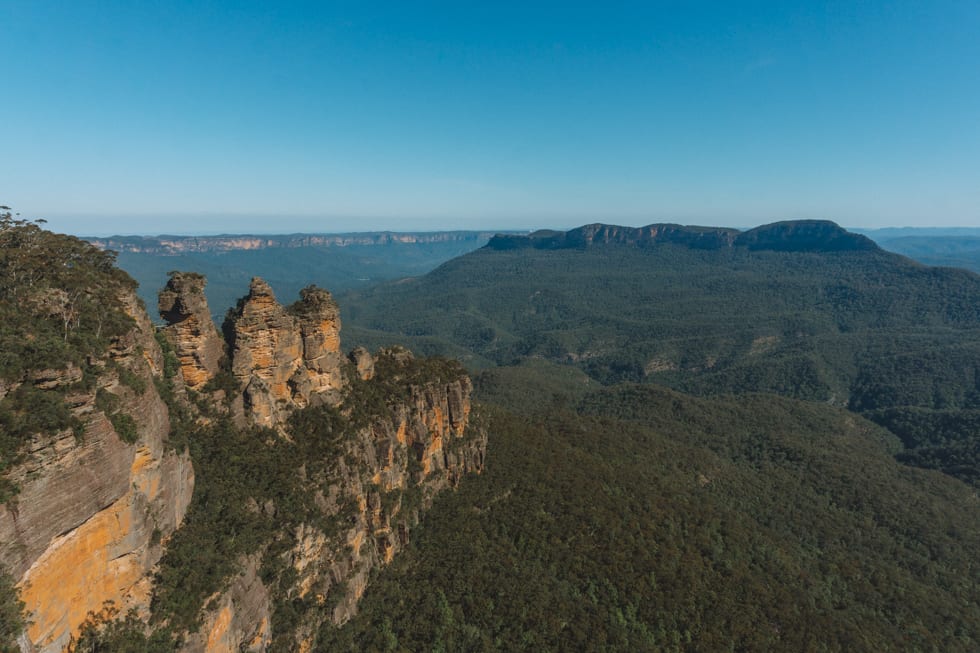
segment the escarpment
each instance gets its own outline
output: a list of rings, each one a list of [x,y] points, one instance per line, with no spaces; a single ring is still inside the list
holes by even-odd
[[[170,417],[153,381],[161,374],[163,359],[148,318],[130,290],[120,294],[118,305],[131,319],[129,331],[113,339],[105,353],[88,358],[81,367],[69,362],[64,368],[34,371],[8,384],[13,392],[44,393],[50,402],[63,402],[76,427],[41,429],[30,434],[19,463],[4,476],[19,492],[0,508],[0,564],[17,579],[29,623],[20,645],[24,651],[61,652],[90,611],[99,611],[108,601],[124,612],[131,608],[146,615],[151,592],[152,569],[160,558],[163,543],[182,522],[194,488],[193,469],[187,454],[166,446]]]
[[[284,474],[273,496],[249,498],[256,531],[271,520],[275,531],[262,545],[243,554],[238,563],[241,572],[222,593],[209,598],[198,629],[184,642],[186,651],[264,650],[272,641],[287,650],[310,650],[323,624],[341,624],[352,616],[373,572],[388,563],[409,541],[411,532],[437,493],[457,485],[466,473],[482,471],[487,434],[470,426],[472,383],[456,363],[414,358],[409,351],[395,347],[373,355],[358,347],[347,356],[341,354],[339,313],[330,293],[312,286],[302,292],[300,300],[287,308],[278,303],[270,286],[260,279],[253,279],[249,291],[225,322],[227,369],[236,397],[228,404],[227,417],[258,431],[251,445],[287,467],[262,470],[269,475]],[[276,628],[286,610],[295,626],[291,629]],[[179,352],[181,332],[169,332]],[[279,435],[270,438],[260,429],[273,429]],[[181,365],[180,374],[197,370]]]
[[[289,422],[288,438],[275,441],[277,456],[287,459],[313,446],[321,455],[302,455],[296,490],[305,493],[306,509],[289,508],[291,490],[280,487],[278,496],[255,506],[258,520],[274,514],[280,528],[261,550],[241,560],[241,570],[227,590],[209,601],[214,607],[204,613],[200,630],[186,641],[186,651],[261,650],[274,642],[276,650],[316,651],[317,632],[345,622],[354,615],[373,574],[392,561],[409,542],[421,516],[439,492],[456,486],[466,474],[483,471],[487,434],[470,423],[470,380],[453,364],[441,369],[427,369],[427,363],[382,350],[376,358],[377,373],[370,381],[353,380],[339,409],[327,405],[299,410]],[[291,620],[293,628],[283,628],[283,619]]]
[[[219,332],[212,321],[204,294],[205,278],[192,273],[173,273],[157,304],[167,326],[155,331],[130,279],[113,266],[114,255],[25,223],[7,220],[0,224],[0,320],[0,516],[0,573],[11,575],[27,610],[17,645],[24,653],[55,653],[81,641],[82,650],[114,650],[154,637],[184,651],[312,650],[319,629],[350,619],[372,575],[402,549],[436,494],[483,468],[487,434],[470,424],[470,381],[457,363],[413,358],[405,349],[341,352],[339,309],[328,291],[310,286],[290,307],[280,306],[268,284],[257,278]],[[7,589],[3,605],[18,605]],[[99,642],[116,637],[109,649]]]

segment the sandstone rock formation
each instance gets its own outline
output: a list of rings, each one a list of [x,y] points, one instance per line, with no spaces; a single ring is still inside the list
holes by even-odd
[[[121,300],[135,326],[114,340],[101,358],[56,369],[34,370],[0,384],[0,398],[25,384],[64,395],[72,413],[85,425],[81,438],[70,429],[34,435],[23,462],[4,475],[21,488],[16,498],[0,506],[0,565],[15,576],[32,620],[20,644],[24,653],[52,653],[63,650],[90,612],[100,612],[108,601],[123,615],[131,608],[148,618],[154,568],[189,508],[195,475],[189,455],[167,447],[172,418],[156,383],[175,384],[165,393],[183,428],[196,417],[204,435],[212,421],[239,417],[253,424],[277,429],[286,437],[274,441],[289,444],[286,418],[296,410],[321,406],[327,423],[344,425],[331,454],[295,469],[301,492],[309,492],[312,507],[238,562],[237,574],[204,603],[200,630],[180,634],[183,652],[267,651],[275,640],[287,650],[311,651],[322,622],[343,623],[354,614],[371,576],[408,543],[412,529],[438,492],[457,485],[465,473],[482,471],[487,434],[469,426],[471,382],[458,365],[415,360],[408,350],[395,347],[372,356],[361,348],[346,357],[340,352],[340,314],[329,292],[310,286],[289,309],[278,304],[269,285],[257,277],[227,324],[228,344],[211,323],[201,276],[175,272],[160,297],[160,314],[170,323],[164,330],[180,365],[168,365],[145,311],[130,291]],[[273,628],[277,605],[296,599],[316,608],[297,618],[284,634]],[[277,499],[254,508],[279,523]],[[287,572],[268,575],[269,550],[280,551],[273,556]],[[191,403],[182,387],[200,392]],[[223,389],[204,392],[212,379]]]
[[[273,612],[269,604],[273,593],[288,601],[301,599],[318,607],[297,620],[288,650],[315,651],[315,634],[324,620],[340,625],[353,616],[374,572],[389,563],[409,543],[412,530],[439,491],[456,486],[465,474],[483,471],[487,434],[469,426],[471,381],[464,375],[442,382],[411,384],[403,400],[391,403],[388,412],[345,439],[346,447],[323,485],[310,480],[326,519],[299,525],[289,539],[295,544],[281,556],[290,573],[268,588],[255,578],[255,561],[245,561],[246,570],[225,593],[213,601],[217,607],[207,614],[202,632],[186,650],[210,651],[264,650],[256,645],[266,641],[265,615]],[[386,362],[386,370],[395,374],[416,364],[405,350],[378,353]],[[220,642],[220,646],[203,646],[207,642]],[[333,529],[324,528],[324,523],[336,523]]]
[[[370,380],[374,374],[374,360],[370,353],[363,347],[357,347],[349,353],[349,359],[355,366],[358,377],[362,380]]]
[[[242,299],[226,326],[227,344],[213,325],[204,292],[205,280],[200,274],[174,273],[159,298],[160,315],[168,322],[165,332],[175,348],[184,385],[199,391],[220,372],[220,362],[226,351],[230,361],[230,372],[236,382],[238,395],[230,400],[240,399],[240,419],[265,427],[280,428],[292,410],[310,405],[338,403],[343,385],[342,368],[346,361],[340,349],[340,312],[330,293],[314,286],[304,289],[298,302],[287,308],[278,303],[271,287],[261,278],[253,278],[248,296]]]
[[[206,280],[201,274],[176,272],[171,274],[169,281],[160,294],[158,306],[160,315],[170,325],[163,331],[175,348],[180,365],[181,373],[186,386],[194,390],[199,390],[218,373],[220,361],[224,353],[224,344],[212,320],[204,291]]]
[[[314,403],[337,403],[342,385],[341,367],[344,359],[340,351],[339,329],[340,325],[339,310],[328,291],[312,287],[303,290],[301,300],[288,310],[278,303],[270,286],[260,278],[253,278],[249,294],[240,303],[229,328],[232,373],[243,391],[247,416],[257,425],[271,427],[281,425],[290,411]]]
[[[78,371],[69,366],[60,375],[45,371],[23,381],[53,390],[60,382],[68,388],[66,399],[74,415],[85,423],[85,434],[77,440],[71,430],[37,434],[30,443],[26,462],[14,469],[9,477],[21,487],[18,497],[0,508],[0,561],[18,580],[31,622],[27,632],[33,650],[43,653],[61,651],[89,611],[98,611],[106,601],[113,601],[119,609],[147,610],[152,569],[161,556],[161,543],[182,521],[193,490],[193,472],[188,455],[168,450],[164,443],[169,429],[169,414],[151,379],[162,367],[162,356],[145,311],[138,307],[135,296],[126,296],[123,303],[137,326],[110,349],[105,359],[92,362],[105,367],[93,388],[74,389]],[[118,398],[119,411],[132,417],[137,425],[136,440],[131,445],[122,440],[105,412],[96,406],[98,393],[108,393]],[[123,370],[138,381],[132,388],[119,381]]]

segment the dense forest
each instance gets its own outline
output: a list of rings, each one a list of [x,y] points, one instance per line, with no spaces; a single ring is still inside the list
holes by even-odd
[[[980,610],[975,555],[980,541],[975,494],[970,488],[944,475],[900,466],[890,455],[899,445],[889,432],[840,408],[765,395],[703,400],[650,384],[571,390],[566,370],[537,362],[530,367],[487,370],[478,379],[485,401],[513,408],[494,411],[489,466],[484,475],[436,502],[411,550],[384,573],[366,595],[360,615],[341,629],[323,629],[323,650],[452,651],[504,650],[737,651],[974,650],[980,643]]]

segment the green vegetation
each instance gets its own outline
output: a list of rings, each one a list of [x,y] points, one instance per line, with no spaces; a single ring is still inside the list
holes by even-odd
[[[68,653],[170,653],[177,650],[178,642],[174,640],[168,631],[162,629],[148,634],[146,630],[146,625],[133,609],[123,617],[118,616],[118,609],[110,603],[98,613],[89,613],[88,617],[81,627],[78,636],[73,638],[68,647]]]
[[[644,245],[616,244],[557,248],[482,249],[448,263],[422,278],[342,295],[347,342],[372,346],[393,342],[458,357],[474,368],[542,360],[579,369],[598,383],[655,382],[701,396],[758,391],[848,407],[877,421],[888,411],[890,428],[909,420],[893,418],[904,411],[980,409],[980,277],[962,270],[928,268],[868,245],[856,251],[779,251],[741,247],[703,249],[671,242]],[[948,435],[919,453],[920,437],[896,431],[909,450],[900,455],[903,461],[942,470],[973,483],[980,475],[980,460],[969,446]]]
[[[674,244],[589,246],[551,233],[539,237],[562,248],[524,247],[515,238],[448,263],[426,277],[342,297],[347,344],[404,344],[457,354],[480,369],[473,381],[483,405],[476,413],[491,435],[485,472],[437,498],[405,552],[372,579],[357,616],[342,628],[323,624],[316,645],[320,651],[561,651],[978,650],[980,644],[980,510],[975,487],[980,480],[980,279],[966,272],[925,268],[871,247],[852,252],[837,233],[841,251],[797,251],[770,230],[739,249]],[[210,423],[199,425],[175,395],[176,356],[163,338],[164,374],[156,385],[172,411],[171,446],[190,448],[198,484],[184,526],[171,537],[157,575],[149,634],[133,614],[121,618],[110,608],[92,617],[75,644],[75,651],[161,651],[175,648],[178,633],[197,628],[206,599],[232,583],[246,558],[260,561],[259,575],[272,596],[273,651],[291,650],[295,627],[327,616],[344,589],[335,586],[322,604],[290,593],[297,574],[284,557],[301,522],[339,536],[356,516],[355,505],[339,505],[327,515],[314,497],[342,470],[361,470],[354,434],[386,416],[412,385],[455,381],[464,371],[454,360],[413,360],[397,348],[377,356],[375,378],[364,383],[352,372],[343,411],[321,406],[296,412],[287,426],[288,438],[264,429],[238,429],[202,398],[192,396]],[[54,403],[38,416],[8,407],[1,424],[29,432],[18,420],[65,421]],[[382,494],[382,508],[412,511],[422,493]],[[2,401],[47,401],[23,384]],[[19,606],[0,580],[0,617]],[[807,250],[819,249],[819,232],[803,230]],[[138,382],[119,374],[124,385],[139,393]],[[112,396],[102,392],[107,414],[113,415]],[[710,230],[687,234],[699,244]]]
[[[507,243],[462,257],[417,280],[355,292],[340,298],[349,340],[370,345],[399,341],[456,354],[485,369],[474,378],[481,400],[493,405],[486,472],[436,502],[408,550],[369,588],[357,617],[341,629],[323,627],[319,650],[621,650],[625,651],[902,650],[972,651],[980,647],[980,578],[974,561],[980,548],[976,491],[960,482],[980,483],[980,404],[980,279],[963,271],[930,269],[873,248],[831,252],[696,248],[674,244],[568,246],[558,235],[542,235],[555,249]],[[912,469],[899,463],[938,469],[949,475]]]
[[[4,568],[0,567],[0,653],[19,653],[20,649],[16,642],[16,638],[20,635],[26,625],[24,614],[24,605],[20,598],[14,580]]]
[[[103,353],[113,338],[121,335],[132,327],[132,321],[122,309],[120,293],[136,285],[128,275],[115,267],[115,254],[99,250],[79,239],[46,231],[39,224],[15,219],[7,212],[0,214],[0,304],[3,308],[0,336],[0,378],[11,381],[21,378],[27,371],[63,368],[69,361],[82,368],[87,357]]]
[[[269,282],[279,297],[295,297],[303,287],[311,283],[335,292],[353,288],[360,288],[382,281],[427,273],[441,263],[479,247],[487,241],[475,239],[429,243],[390,243],[382,245],[357,245],[326,247],[298,247],[232,251],[192,252],[177,254],[136,253],[123,250],[119,255],[118,263],[139,282],[139,295],[148,306],[156,306],[158,290],[166,283],[168,272],[174,269],[198,271],[207,277],[208,284],[205,291],[215,319],[220,322],[227,310],[235,305],[237,299],[247,293],[252,276],[259,276]],[[123,238],[118,240],[121,248],[128,239]]]
[[[42,228],[43,221],[31,222],[14,218],[6,207],[0,208],[0,504],[16,496],[17,489],[3,474],[22,460],[22,446],[33,434],[71,429],[80,437],[83,424],[70,413],[63,396],[71,390],[91,389],[102,369],[92,363],[102,357],[114,339],[129,331],[134,325],[122,306],[122,294],[135,288],[134,282],[114,265],[114,253],[101,251],[76,238],[52,233]],[[135,425],[127,415],[119,414],[113,419],[124,438],[135,433]],[[119,369],[122,381],[137,385],[141,380]],[[67,373],[70,369],[82,371],[79,380]]]
[[[153,624],[167,633],[194,632],[200,625],[201,610],[208,596],[227,587],[247,556],[261,556],[261,578],[273,595],[274,650],[289,650],[293,624],[317,611],[323,619],[331,606],[293,597],[290,592],[296,573],[281,556],[295,545],[296,528],[301,524],[313,525],[329,536],[340,535],[352,524],[356,511],[355,505],[341,504],[328,515],[317,501],[317,492],[338,481],[338,469],[359,470],[360,462],[356,441],[362,429],[378,420],[389,419],[395,402],[403,399],[409,384],[444,384],[459,378],[463,371],[456,361],[413,360],[394,352],[379,357],[375,377],[369,381],[352,380],[341,410],[323,405],[294,412],[287,425],[288,439],[266,429],[237,429],[228,417],[216,411],[209,414],[210,425],[177,424],[187,432],[181,438],[189,447],[195,470],[195,491],[185,522],[168,543],[156,580],[152,604]]]
[[[440,496],[417,531],[412,546],[369,586],[358,616],[342,628],[323,627],[318,650],[461,651],[507,650],[562,651],[975,650],[980,644],[980,573],[973,562],[980,543],[980,516],[972,491],[949,477],[902,467],[889,456],[897,444],[888,432],[841,409],[763,395],[726,399],[699,399],[651,385],[629,385],[588,393],[581,400],[557,407],[551,387],[535,397],[551,409],[493,413],[487,470],[463,484],[458,493]],[[510,392],[487,394],[498,402]]]

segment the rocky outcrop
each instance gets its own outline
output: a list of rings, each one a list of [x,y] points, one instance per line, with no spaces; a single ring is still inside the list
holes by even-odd
[[[231,371],[243,391],[246,416],[257,425],[271,427],[280,426],[292,410],[319,403],[337,403],[343,380],[341,371],[344,358],[340,351],[339,329],[340,325],[339,311],[328,291],[312,287],[303,290],[301,300],[287,310],[278,303],[270,286],[263,279],[253,278],[249,294],[240,303],[229,324],[231,360]]]
[[[369,380],[374,376],[374,360],[370,353],[363,347],[357,347],[349,353],[349,360],[354,364],[356,372],[359,378],[364,381]]]
[[[218,372],[221,359],[224,354],[224,343],[213,322],[204,292],[206,279],[200,274],[175,272],[171,274],[168,283],[160,293],[158,305],[160,315],[168,325],[164,332],[175,349],[185,386],[194,390],[201,390]]]
[[[46,370],[23,381],[52,390],[62,383],[71,412],[84,423],[84,434],[78,439],[71,430],[35,434],[26,453],[26,460],[8,476],[21,488],[18,497],[0,508],[0,561],[18,580],[31,622],[27,634],[34,651],[59,652],[90,611],[99,611],[107,600],[123,610],[146,610],[149,598],[151,571],[161,555],[161,544],[182,521],[193,490],[193,471],[188,457],[164,446],[170,423],[167,408],[157,393],[151,378],[162,369],[162,355],[152,333],[152,326],[134,296],[126,296],[123,303],[137,326],[113,345],[104,359],[92,363],[103,368],[93,388],[78,384],[77,370],[69,366],[59,375]],[[124,442],[106,412],[98,407],[100,392],[115,397],[113,414],[128,414],[136,424],[135,442]],[[129,386],[119,379],[126,373]]]
[[[228,352],[230,372],[237,386],[236,396],[228,398],[241,421],[279,429],[293,410],[311,405],[338,403],[344,381],[342,370],[346,360],[340,349],[340,320],[338,307],[328,291],[312,286],[303,290],[299,301],[287,308],[280,305],[268,283],[257,277],[252,280],[249,292],[225,324],[226,343],[213,324],[203,292],[205,281],[201,275],[190,273],[174,273],[159,298],[160,315],[168,322],[165,332],[175,348],[184,385],[199,391],[220,372],[221,358]]]
[[[187,651],[225,651],[250,650],[265,637],[264,620],[269,613],[275,619],[273,606],[261,606],[261,597],[305,611],[293,616],[294,629],[280,645],[284,650],[316,651],[316,634],[324,621],[341,624],[353,616],[374,572],[391,562],[408,543],[421,515],[440,491],[457,486],[464,475],[483,471],[487,434],[470,426],[472,384],[466,375],[423,383],[409,378],[419,364],[403,349],[379,352],[379,360],[384,363],[385,387],[402,389],[401,398],[389,402],[387,412],[378,415],[357,432],[345,436],[345,445],[325,477],[307,479],[323,513],[315,522],[301,523],[284,537],[293,544],[281,556],[284,572],[267,587],[261,587],[249,565],[229,590],[212,602],[216,607],[208,612],[202,634]],[[220,641],[220,645],[200,647],[205,642]]]
[[[214,598],[217,607],[210,610],[202,627],[198,632],[190,634],[181,649],[182,653],[258,653],[268,650],[272,634],[269,593],[258,576],[260,561],[258,556],[250,556],[242,565],[242,570],[233,580],[228,590]]]
[[[58,277],[34,294],[42,299],[64,292],[58,284],[103,290],[89,312],[71,313],[46,342],[69,343],[69,329],[87,328],[71,341],[64,364],[41,358],[34,368],[6,368],[0,386],[4,424],[15,424],[16,446],[4,451],[0,512],[0,569],[15,576],[30,624],[17,640],[23,653],[61,652],[89,617],[135,614],[148,623],[150,595],[166,596],[170,571],[184,579],[196,572],[194,547],[216,545],[241,527],[254,535],[219,579],[185,601],[184,586],[178,602],[191,616],[157,611],[153,617],[172,629],[182,650],[194,652],[289,650],[314,651],[316,633],[324,622],[342,623],[352,615],[373,573],[405,546],[420,515],[439,491],[456,485],[465,473],[482,471],[486,434],[469,426],[471,383],[458,363],[414,359],[406,349],[341,354],[339,309],[328,291],[308,286],[294,305],[283,308],[266,282],[256,278],[219,336],[209,316],[201,275],[173,272],[157,306],[168,324],[160,341],[130,281],[100,254],[83,277]],[[193,507],[195,529],[177,530],[190,506],[195,477],[188,451],[174,451],[177,433],[202,454],[201,479],[213,491]],[[210,512],[240,501],[228,533],[220,516],[209,523]],[[251,460],[247,475],[221,475],[236,455]],[[21,418],[39,405],[49,410],[51,419],[36,421]],[[277,429],[282,438],[256,428],[235,429],[235,421]],[[266,471],[275,482],[237,485],[239,478],[265,478]],[[150,631],[154,626],[129,621],[112,626]],[[309,409],[291,423],[286,418],[300,409]],[[168,544],[176,556],[161,557]],[[242,445],[256,456],[241,456]]]
[[[465,474],[482,472],[487,434],[469,427],[471,382],[466,376],[448,383],[413,386],[406,400],[395,405],[386,419],[377,421],[360,433],[343,461],[338,474],[327,493],[337,505],[352,504],[358,507],[351,526],[333,537],[311,525],[304,525],[296,535],[296,546],[286,555],[298,578],[294,591],[297,596],[329,597],[332,607],[330,618],[337,625],[352,617],[373,570],[389,563],[408,543],[421,514],[441,490],[456,486]]]
[[[334,403],[338,400],[337,394],[343,383],[341,371],[345,359],[340,349],[340,321],[339,308],[328,291],[312,286],[301,290],[301,300],[291,307],[298,320],[303,346],[303,365],[307,372],[310,384],[309,392],[304,399],[308,402],[312,396]]]

